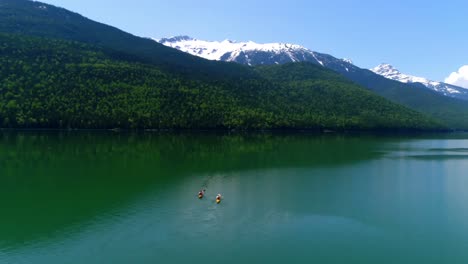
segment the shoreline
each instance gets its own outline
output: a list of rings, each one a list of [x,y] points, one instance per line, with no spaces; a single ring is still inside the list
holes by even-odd
[[[347,134],[351,135],[362,134],[385,135],[400,135],[423,134],[442,134],[467,133],[468,130],[456,130],[452,129],[436,130],[410,129],[354,129],[342,130],[320,129],[293,129],[289,128],[273,129],[225,129],[221,128],[209,129],[182,129],[178,128],[168,129],[125,129],[121,128],[107,129],[102,128],[98,129],[88,128],[71,129],[55,128],[0,128],[0,132],[102,132],[125,133],[160,133],[183,134],[187,133],[228,134],[303,134],[326,135],[343,135]]]

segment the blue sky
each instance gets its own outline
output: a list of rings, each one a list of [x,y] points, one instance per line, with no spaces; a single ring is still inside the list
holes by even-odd
[[[394,0],[390,1],[370,0],[351,1],[339,0],[291,0],[287,1],[263,0],[216,0],[197,1],[189,0],[144,0],[136,1],[104,0],[41,0],[44,2],[69,9],[97,21],[112,25],[136,35],[157,38],[179,35],[186,35],[205,40],[221,40],[228,39],[242,41],[251,40],[257,42],[283,42],[299,44],[315,51],[327,53],[339,58],[351,58],[358,67],[371,68],[382,62],[390,63],[402,72],[435,80],[443,80],[468,62],[468,1],[446,1]]]

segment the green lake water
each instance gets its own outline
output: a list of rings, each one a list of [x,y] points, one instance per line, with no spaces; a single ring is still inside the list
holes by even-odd
[[[286,134],[235,135],[194,133],[188,134],[85,132],[28,132],[0,132],[0,263],[92,264],[97,263],[411,263],[468,263],[468,134],[451,135],[399,136]],[[200,188],[206,188],[206,197],[200,200],[195,196]],[[214,203],[217,192],[225,196],[220,204]]]

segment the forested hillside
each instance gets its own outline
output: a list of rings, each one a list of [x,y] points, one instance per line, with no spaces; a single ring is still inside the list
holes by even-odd
[[[68,10],[39,2],[24,0],[0,0],[0,32],[7,33],[77,41],[118,51],[131,55],[133,59],[157,66],[162,70],[174,74],[180,74],[192,79],[202,79],[206,81],[229,78],[234,79],[240,76],[247,76],[252,73],[248,68],[238,64],[205,60],[165,46],[147,38],[138,37],[111,26],[96,22]]]
[[[254,127],[270,127],[266,120],[273,114],[260,109],[261,105],[253,103],[262,89],[249,89],[256,85],[260,88],[261,82],[249,85],[249,81],[234,83],[220,82],[216,86],[199,81],[183,79],[166,74],[153,66],[130,61],[127,55],[92,47],[82,43],[1,34],[0,39],[0,75],[2,79],[0,86],[0,113],[2,125],[8,127],[111,128],[115,127],[130,128],[171,128]],[[265,87],[267,82],[263,81]]]
[[[134,61],[131,55],[88,45],[84,43],[14,35],[0,34],[0,75],[2,79],[0,86],[0,119],[2,127],[107,128],[228,128],[250,129],[271,128],[350,129],[428,129],[441,128],[437,124],[420,114],[384,100],[343,79],[333,72],[308,65],[305,69],[315,73],[316,82],[312,85],[292,85],[273,78],[267,79],[266,68],[249,74],[249,78],[241,78],[236,81],[229,79],[207,82],[180,77],[179,73],[171,75],[150,64]],[[269,69],[284,71],[280,66]],[[342,92],[343,96],[336,96]]]
[[[392,101],[416,110],[443,122],[447,126],[456,129],[461,129],[468,130],[468,105],[467,101],[459,99],[444,96],[426,88],[419,84],[407,84],[385,78],[368,70],[360,70],[362,71],[351,73],[339,72],[358,84]]]
[[[395,127],[402,126],[403,122],[406,126],[421,127],[428,126],[433,123],[422,114],[404,107],[395,104],[364,89],[332,71],[310,63],[304,62],[302,63],[291,63],[282,65],[266,66],[258,66],[256,69],[261,76],[284,87],[288,87],[289,92],[288,96],[293,97],[298,104],[291,105],[291,108],[298,112],[307,112],[311,119],[319,119],[336,122],[344,127],[354,126],[371,128],[384,127]]]

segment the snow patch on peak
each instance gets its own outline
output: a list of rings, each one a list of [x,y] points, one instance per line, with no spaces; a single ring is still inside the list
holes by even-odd
[[[324,63],[320,60],[319,60],[314,52],[310,52],[312,53],[312,55],[317,62],[322,66],[324,66]]]
[[[353,64],[353,61],[350,59],[346,58],[342,58],[341,60],[347,63],[352,64]]]
[[[438,85],[441,83],[437,82],[431,81],[424,78],[420,77],[413,76],[401,73],[400,71],[391,65],[387,63],[383,63],[371,69],[374,72],[387,78],[405,83],[421,83],[426,86],[431,86]]]
[[[396,74],[400,74],[400,72],[395,68],[391,65],[387,63],[383,63],[371,69],[370,70],[376,73],[381,75]]]
[[[164,45],[175,48],[185,52],[211,60],[222,60],[233,61],[239,56],[248,52],[258,51],[263,52],[268,52],[274,54],[284,54],[290,58],[293,62],[301,60],[296,57],[296,52],[300,51],[305,52],[312,52],[300,45],[285,43],[270,43],[260,44],[252,41],[244,42],[239,42],[227,39],[222,41],[205,41],[196,39],[186,36],[176,36],[178,37],[164,38],[155,41]],[[246,57],[247,61],[250,58]]]
[[[401,72],[391,65],[387,63],[383,63],[371,69],[370,70],[386,78],[394,80],[405,83],[419,83],[425,86],[430,89],[443,94],[447,96],[458,97],[458,95],[463,94],[464,96],[468,96],[468,91],[464,91],[464,89],[456,86],[441,82],[433,81],[426,79],[427,78],[413,76],[401,73]]]

